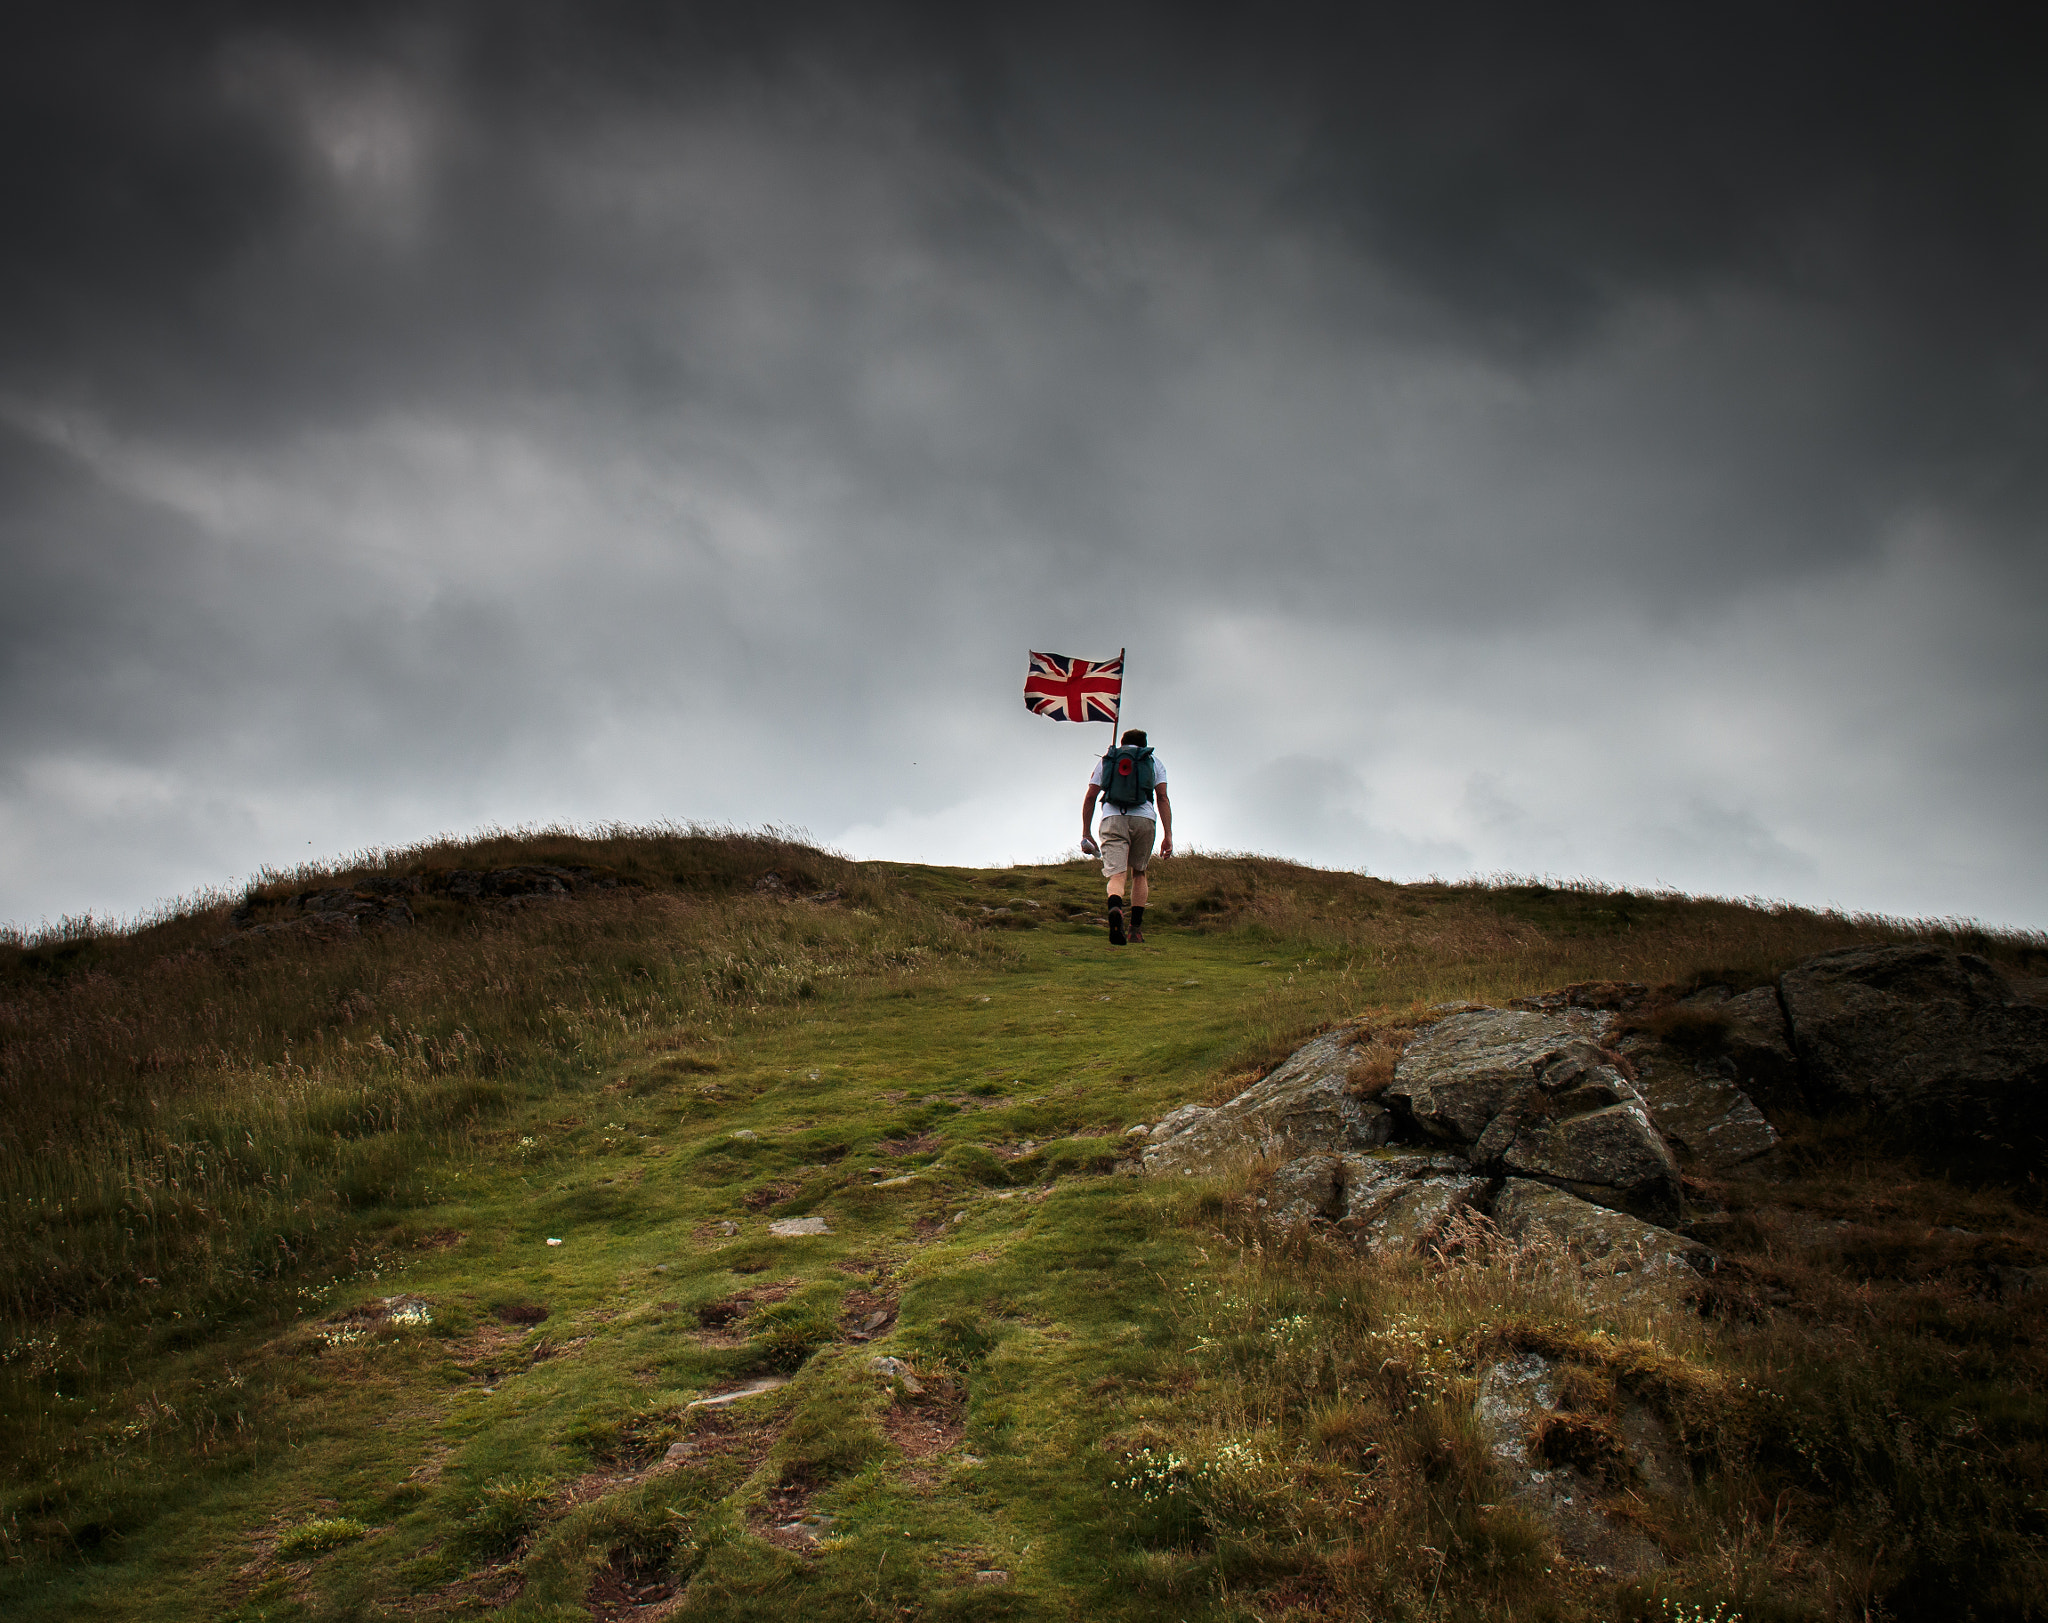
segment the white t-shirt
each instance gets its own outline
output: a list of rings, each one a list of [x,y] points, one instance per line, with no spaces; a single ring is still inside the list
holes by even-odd
[[[1141,805],[1126,810],[1113,805],[1103,798],[1098,804],[1102,815],[1120,815],[1156,820],[1158,816],[1154,800],[1149,799]],[[1166,769],[1155,752],[1152,761],[1156,791],[1168,787]],[[1103,787],[1103,759],[1098,759],[1089,778],[1090,785],[1099,789]]]

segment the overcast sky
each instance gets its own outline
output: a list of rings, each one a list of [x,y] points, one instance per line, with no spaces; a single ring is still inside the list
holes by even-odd
[[[499,823],[673,819],[798,826],[854,855],[981,863],[1047,859],[1074,846],[1083,777],[1108,732],[1033,718],[1020,701],[1028,649],[1130,658],[1126,723],[1147,727],[1171,775],[1180,841],[1393,875],[1526,872],[2048,927],[2048,107],[2031,56],[1960,8],[1526,6],[1246,6],[1204,23],[1187,6],[161,4],[47,7],[0,59],[0,921],[123,912],[272,865]]]

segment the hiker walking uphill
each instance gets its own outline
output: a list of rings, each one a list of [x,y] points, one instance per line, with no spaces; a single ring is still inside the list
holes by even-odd
[[[1159,836],[1157,855],[1164,859],[1172,856],[1171,809],[1165,770],[1148,745],[1145,731],[1133,729],[1094,766],[1082,807],[1082,850],[1090,855],[1100,852],[1107,887],[1110,942],[1116,946],[1143,941],[1143,919],[1149,891],[1147,870],[1154,851],[1154,834]],[[1099,797],[1106,804],[1096,841],[1090,826]],[[1124,913],[1127,886],[1131,917],[1127,932]]]

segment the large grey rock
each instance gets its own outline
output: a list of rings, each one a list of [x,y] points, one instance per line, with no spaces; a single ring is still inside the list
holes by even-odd
[[[1539,1181],[1510,1178],[1494,1200],[1491,1217],[1502,1234],[1518,1245],[1552,1247],[1567,1257],[1600,1293],[1631,1303],[1676,1304],[1714,1263],[1713,1252],[1697,1242]]]
[[[1443,1245],[1454,1218],[1461,1212],[1480,1208],[1489,1187],[1489,1180],[1467,1174],[1426,1175],[1347,1192],[1346,1213],[1339,1226],[1360,1250],[1393,1255],[1418,1255]]]
[[[1732,1078],[1736,1063],[1726,1055],[1705,1061],[1645,1037],[1628,1037],[1617,1045],[1636,1073],[1636,1087],[1660,1135],[1682,1163],[1721,1172],[1754,1161],[1776,1147],[1778,1135],[1750,1097]]]
[[[1727,1024],[1725,1055],[1733,1067],[1731,1079],[1754,1099],[1791,1101],[1796,1098],[1798,1067],[1788,1022],[1776,987],[1765,986],[1726,999],[1715,1010]]]
[[[1504,1107],[1531,1085],[1543,1069],[1570,1044],[1588,1035],[1597,1017],[1577,1014],[1483,1009],[1452,1015],[1423,1030],[1403,1051],[1383,1098],[1427,1136],[1455,1144],[1474,1144]]]
[[[2033,1163],[2048,1146],[2048,1009],[2023,998],[1987,960],[1931,945],[1844,949],[1806,961],[1781,977],[1780,987],[1808,1100],[1818,1109],[1864,1108],[1878,1125],[1947,1151],[1978,1151],[2004,1164]]]
[[[1311,1154],[1362,1150],[1386,1143],[1393,1122],[1382,1106],[1350,1096],[1346,1080],[1352,1054],[1348,1038],[1332,1032],[1306,1043],[1269,1076],[1221,1106],[1183,1105],[1154,1126],[1142,1154],[1144,1170],[1152,1174],[1205,1175],[1230,1171],[1266,1154],[1292,1159]]]
[[[1334,1153],[1307,1155],[1283,1166],[1275,1174],[1266,1197],[1271,1221],[1282,1226],[1291,1226],[1314,1218],[1333,1219],[1342,1215],[1344,1203],[1344,1157]]]
[[[1631,1099],[1562,1120],[1524,1123],[1499,1158],[1500,1169],[1511,1175],[1554,1183],[1589,1202],[1627,1212],[1655,1223],[1675,1223],[1681,1216],[1680,1180],[1675,1160],[1639,1100]]]
[[[1711,1060],[1719,1074],[1738,1086],[1752,1100],[1795,1106],[1801,1103],[1796,1057],[1790,1039],[1790,1030],[1775,986],[1758,987],[1736,995],[1719,985],[1705,988],[1679,1001],[1678,1010],[1705,1017],[1707,1025],[1687,1046],[1695,1060]]]
[[[1681,1213],[1678,1168],[1634,1086],[1594,1039],[1604,1027],[1603,1017],[1573,1009],[1556,1012],[1479,1010],[1451,1016],[1416,1038],[1402,1055],[1385,1097],[1427,1135],[1466,1147],[1474,1168],[1553,1181],[1588,1199],[1660,1222],[1675,1222]]]
[[[1607,1514],[1601,1502],[1601,1485],[1569,1464],[1552,1464],[1539,1458],[1532,1443],[1540,1424],[1558,1413],[1563,1387],[1558,1366],[1540,1355],[1532,1353],[1494,1363],[1481,1376],[1473,1417],[1515,1502],[1547,1526],[1564,1557],[1619,1577],[1639,1577],[1668,1565],[1655,1544],[1625,1520]],[[1643,1410],[1621,1431],[1632,1464],[1653,1488],[1667,1471],[1668,1441],[1657,1436],[1655,1418]]]
[[[1284,1165],[1274,1175],[1267,1195],[1269,1220],[1282,1228],[1317,1219],[1332,1221],[1359,1249],[1405,1255],[1421,1252],[1440,1242],[1451,1219],[1459,1210],[1481,1203],[1490,1184],[1455,1155],[1381,1150],[1375,1153],[1312,1154]]]

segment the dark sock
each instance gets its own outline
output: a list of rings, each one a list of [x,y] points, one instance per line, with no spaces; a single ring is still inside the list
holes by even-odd
[[[1120,913],[1124,906],[1123,897],[1111,894],[1108,899],[1107,908],[1110,913]]]

